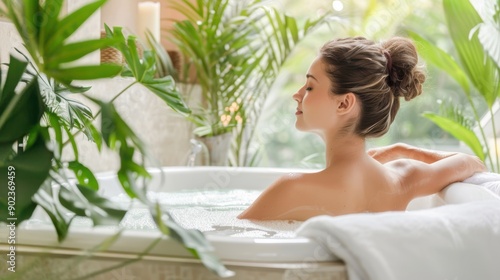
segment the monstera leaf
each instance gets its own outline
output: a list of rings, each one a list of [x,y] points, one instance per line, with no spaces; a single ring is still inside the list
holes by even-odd
[[[477,36],[479,40],[483,46],[485,50],[495,62],[500,69],[500,2],[496,0],[470,0],[470,2],[477,12],[481,19],[483,23],[479,23],[473,30],[473,32],[478,32]]]

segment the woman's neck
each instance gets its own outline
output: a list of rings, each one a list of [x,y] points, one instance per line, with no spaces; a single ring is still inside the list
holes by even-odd
[[[361,137],[357,136],[349,135],[350,136],[338,137],[323,137],[326,145],[326,169],[335,165],[355,162],[358,162],[366,156],[365,147],[365,139]]]

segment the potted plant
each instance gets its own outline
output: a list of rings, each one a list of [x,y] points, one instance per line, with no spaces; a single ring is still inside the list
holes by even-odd
[[[250,153],[249,147],[254,135],[254,129],[269,91],[283,64],[290,55],[295,46],[308,34],[317,27],[326,22],[328,13],[316,19],[308,19],[300,24],[296,18],[288,16],[277,9],[267,5],[261,0],[232,1],[228,0],[202,0],[194,2],[190,0],[176,0],[171,3],[171,7],[183,15],[185,19],[174,23],[170,32],[172,40],[181,53],[184,59],[180,81],[184,83],[194,83],[199,86],[201,93],[201,102],[192,108],[192,113],[188,118],[195,126],[193,133],[203,141],[211,141],[215,137],[222,137],[226,140],[214,140],[229,147],[229,141],[232,141],[232,150],[228,164],[235,166],[250,165],[254,159]],[[228,163],[226,159],[227,150],[222,149],[222,156],[211,153],[211,158],[221,158],[218,162],[212,161],[211,164],[224,165]]]
[[[5,81],[0,81],[0,173],[0,185],[9,187],[0,187],[0,223],[20,223],[30,218],[36,206],[42,208],[50,217],[60,242],[66,238],[71,223],[76,216],[90,217],[94,225],[117,225],[127,211],[98,193],[99,185],[92,171],[79,161],[79,153],[75,138],[76,134],[83,133],[100,148],[105,145],[120,156],[120,166],[117,176],[125,192],[132,198],[136,198],[149,208],[160,231],[186,245],[189,251],[201,259],[206,266],[221,276],[233,275],[214,257],[211,247],[200,232],[181,228],[159,204],[148,199],[145,193],[146,189],[140,182],[146,184],[150,176],[145,167],[146,152],[141,140],[121,117],[113,104],[114,99],[135,84],[140,84],[162,99],[170,107],[181,114],[189,114],[189,110],[181,98],[170,76],[156,77],[155,56],[151,51],[144,51],[142,59],[138,55],[135,36],[125,37],[119,27],[113,29],[107,28],[107,38],[69,42],[68,38],[104,4],[107,0],[95,0],[66,15],[61,15],[64,2],[59,0],[29,0],[17,1],[3,0],[5,10],[0,10],[15,26],[26,48],[23,52],[11,56]],[[132,77],[130,85],[108,102],[96,99],[87,94],[89,88],[78,86],[76,81],[109,78],[118,75]],[[125,58],[125,66],[110,64],[80,65],[73,62],[88,54],[106,47],[113,47],[119,50]],[[73,99],[75,93],[98,105],[99,111],[94,113],[87,106]],[[63,160],[63,146],[71,145],[74,159],[70,161]],[[99,116],[101,120],[100,129],[92,122]],[[70,180],[71,173],[76,177]]]
[[[445,104],[443,114],[429,113],[423,115],[460,141],[466,144],[481,160],[486,161],[491,171],[500,172],[499,157],[499,150],[495,120],[495,115],[499,113],[498,107],[500,88],[500,55],[497,51],[500,47],[500,33],[497,16],[500,9],[498,1],[488,0],[481,2],[465,0],[443,0],[443,5],[449,32],[458,57],[456,59],[432,43],[415,33],[409,33],[417,44],[418,50],[424,59],[448,73],[461,87],[467,99],[472,116],[468,115],[461,107]],[[481,113],[479,109],[482,106],[487,107],[486,114]]]

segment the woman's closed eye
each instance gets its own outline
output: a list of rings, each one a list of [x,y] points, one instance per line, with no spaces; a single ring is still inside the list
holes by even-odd
[[[311,91],[312,89],[312,87],[306,87],[305,90],[307,91]]]

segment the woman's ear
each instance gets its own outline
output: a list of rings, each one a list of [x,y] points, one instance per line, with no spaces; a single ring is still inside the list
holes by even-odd
[[[341,95],[337,96],[337,112],[342,115],[350,113],[357,105],[357,98],[355,94],[353,93],[348,93]]]

